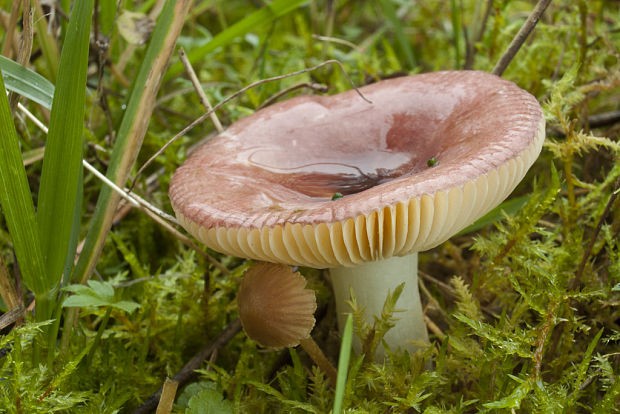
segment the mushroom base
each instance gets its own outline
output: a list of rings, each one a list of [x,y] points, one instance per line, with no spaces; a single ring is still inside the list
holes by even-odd
[[[417,253],[413,253],[403,257],[394,257],[353,267],[342,267],[329,269],[336,302],[339,328],[342,334],[346,319],[346,314],[352,312],[347,302],[350,298],[350,289],[352,289],[358,304],[364,308],[367,322],[373,324],[375,315],[380,316],[388,293],[392,293],[400,284],[404,283],[404,288],[394,308],[402,311],[393,313],[394,318],[398,319],[394,327],[387,332],[384,339],[391,350],[402,348],[410,352],[417,350],[422,343],[428,343],[428,336],[424,320],[420,298],[417,277]],[[361,341],[355,336],[353,343],[354,351],[361,353]],[[381,345],[377,350],[375,357],[380,360],[384,359],[384,350]]]

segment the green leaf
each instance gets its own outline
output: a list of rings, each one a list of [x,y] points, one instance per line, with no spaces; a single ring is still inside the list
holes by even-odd
[[[342,410],[347,378],[348,369],[351,352],[353,329],[353,318],[352,314],[349,314],[346,321],[340,350],[338,365],[337,383],[335,393],[333,411],[332,409],[333,414],[339,414]]]
[[[94,0],[85,0],[74,3],[61,55],[57,83],[53,101],[48,135],[41,176],[37,215],[41,246],[48,277],[46,288],[51,289],[57,286],[62,274],[67,255],[73,256],[74,252],[69,251],[70,240],[72,236],[74,212],[77,201],[78,189],[82,158],[82,138],[84,123],[86,83],[91,17]]]
[[[188,2],[167,0],[157,22],[139,71],[132,85],[131,91],[106,173],[106,177],[121,187],[125,185],[142,143],[148,122],[151,116],[156,96],[162,79],[153,71],[154,67],[165,67],[173,50],[182,23],[185,19]],[[89,231],[77,264],[72,275],[72,281],[84,281],[89,277],[112,222],[120,196],[107,186],[102,186]]]
[[[29,186],[20,151],[19,144],[2,78],[0,78],[0,202],[10,234],[25,285],[37,295],[45,293],[47,289],[46,276],[43,258],[40,248],[39,235],[35,217],[35,211]]]
[[[141,305],[138,303],[130,301],[119,301],[111,304],[111,306],[122,310],[128,313],[132,313],[134,310],[138,309]]]
[[[519,408],[522,400],[528,395],[532,388],[534,383],[533,379],[529,379],[523,382],[518,386],[515,389],[510,395],[500,400],[489,403],[482,404],[485,408]]]
[[[79,284],[69,285],[62,289],[75,294],[64,300],[63,307],[98,307],[105,306],[119,309],[124,311],[130,313],[140,307],[138,303],[130,301],[120,300],[116,299],[114,288],[111,283],[89,280],[88,286]]]
[[[396,37],[398,43],[404,55],[409,70],[415,69],[415,61],[413,52],[411,48],[411,45],[406,35],[401,21],[398,16],[392,0],[380,0],[378,3],[380,6]]]
[[[579,397],[582,393],[582,386],[585,380],[588,369],[592,358],[592,354],[602,335],[605,328],[601,328],[592,341],[591,341],[584,354],[583,359],[578,366],[577,371],[577,376],[574,381],[573,390],[574,390],[570,399],[568,402],[570,407],[574,406],[577,402]]]
[[[252,13],[220,33],[203,46],[193,49],[188,55],[190,62],[194,63],[201,60],[208,54],[218,48],[226,45],[232,42],[236,38],[242,36],[257,27],[269,23],[278,18],[294,10],[308,1],[306,0],[275,0],[264,7]],[[184,69],[181,62],[177,62],[168,69],[164,80],[168,80],[182,72]]]
[[[77,294],[69,297],[63,302],[63,307],[93,307],[108,306],[110,305],[109,301],[89,294],[81,295]]]
[[[111,300],[114,298],[114,288],[108,283],[101,282],[93,280],[89,280],[88,285],[97,296]]]
[[[222,394],[214,390],[208,389],[204,389],[197,394],[190,398],[186,411],[186,414],[233,414],[233,409],[232,405],[229,400],[224,400]]]
[[[42,105],[48,109],[51,109],[54,92],[54,85],[45,78],[37,73],[26,68],[14,61],[3,56],[0,56],[0,67],[6,88]]]

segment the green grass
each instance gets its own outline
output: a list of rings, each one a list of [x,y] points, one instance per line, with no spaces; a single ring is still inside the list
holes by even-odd
[[[324,1],[198,1],[166,0],[157,14],[157,1],[125,1],[117,12],[115,2],[63,1],[52,22],[35,14],[33,51],[26,69],[14,63],[19,44],[11,52],[12,61],[0,57],[0,87],[22,95],[20,102],[50,129],[46,135],[19,110],[13,113],[6,95],[0,97],[0,275],[10,274],[10,291],[2,290],[2,310],[15,297],[36,310],[25,314],[24,324],[7,326],[0,333],[0,413],[97,412],[132,412],[237,318],[235,297],[239,279],[250,264],[180,239],[145,212],[124,209],[117,194],[80,165],[85,159],[121,188],[136,180],[135,192],[163,211],[171,213],[167,192],[171,175],[197,143],[215,130],[209,122],[202,122],[173,144],[137,178],[136,170],[172,137],[205,112],[182,67],[175,46],[184,47],[213,106],[252,82],[314,66],[328,59],[339,59],[353,83],[360,85],[400,72],[412,73],[459,68],[469,58],[474,68],[490,72],[535,4],[531,1],[494,1],[484,28],[480,20],[489,3],[485,0],[405,2],[400,0],[336,1],[331,15]],[[552,4],[503,76],[537,96],[546,113],[548,137],[541,156],[512,196],[479,222],[430,252],[419,254],[425,315],[434,323],[430,345],[412,355],[389,351],[383,365],[350,349],[351,334],[339,335],[329,285],[322,271],[301,269],[318,298],[320,318],[312,336],[339,370],[335,389],[302,350],[264,351],[241,333],[224,342],[186,385],[178,389],[174,412],[400,412],[447,413],[614,412],[619,397],[620,207],[614,199],[620,175],[618,121],[591,129],[590,117],[619,110],[620,7],[616,2],[559,0]],[[217,114],[226,126],[249,114],[277,92],[305,82],[323,83],[332,94],[350,89],[349,79],[329,65],[313,72],[260,85],[226,104]],[[145,44],[131,45],[115,25],[124,10],[141,13],[143,27],[153,28]],[[390,322],[380,319],[373,329],[356,330],[373,350]],[[0,10],[10,14],[12,1],[0,0]],[[360,326],[361,308],[353,310],[353,326]],[[280,99],[313,92],[298,88]],[[88,37],[97,24],[99,44]],[[328,46],[312,35],[332,36]],[[6,41],[5,30],[0,30],[0,44]],[[97,21],[91,10],[98,3]]]

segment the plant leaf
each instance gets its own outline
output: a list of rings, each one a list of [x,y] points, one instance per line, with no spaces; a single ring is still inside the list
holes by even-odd
[[[19,147],[19,143],[12,117],[2,77],[0,76],[0,117],[0,202],[12,240],[25,285],[37,295],[43,293],[47,290],[44,262],[40,247],[39,235],[35,217],[34,207],[30,190]]]
[[[37,73],[28,69],[14,61],[3,56],[0,56],[0,67],[6,88],[42,105],[48,109],[51,109],[54,92],[54,85],[45,78]]]
[[[107,170],[106,177],[121,187],[125,185],[142,143],[155,102],[155,98],[161,82],[160,77],[152,78],[159,72],[153,68],[161,70],[167,65],[191,2],[187,1],[174,1],[168,0],[165,4],[157,22],[138,74],[132,86],[131,91]],[[84,282],[90,275],[111,225],[120,196],[107,186],[102,186],[89,231],[77,264],[70,280]]]
[[[85,0],[74,3],[64,44],[62,50],[56,88],[54,95],[47,141],[41,176],[37,216],[42,251],[48,276],[46,289],[51,289],[58,285],[68,253],[71,257],[75,253],[68,251],[73,229],[73,217],[77,201],[79,179],[82,159],[82,137],[84,125],[85,98],[91,17],[94,0]]]
[[[101,282],[93,280],[89,280],[88,285],[97,296],[110,300],[113,300],[114,296],[114,288],[108,283]]]
[[[99,297],[86,294],[87,295],[81,295],[73,295],[67,298],[63,303],[63,307],[85,307],[90,306],[94,307],[105,306],[109,306],[110,304],[109,302]]]
[[[228,413],[233,414],[233,408],[230,401],[224,400],[222,394],[215,390],[209,389],[204,389],[191,397],[188,403],[188,407],[186,410],[186,414],[213,413],[220,413],[224,414]]]
[[[522,400],[528,395],[532,388],[534,383],[533,379],[529,379],[523,382],[515,388],[513,392],[508,396],[500,400],[489,403],[482,404],[485,408],[519,408]]]
[[[349,314],[345,324],[338,362],[337,381],[334,400],[334,404],[332,412],[335,414],[341,414],[346,385],[349,362],[351,354],[352,339],[353,333],[353,318],[352,314]]]
[[[220,33],[203,46],[193,49],[188,55],[190,62],[194,63],[204,58],[204,56],[218,48],[226,45],[236,38],[242,36],[256,27],[270,22],[292,11],[300,6],[308,0],[275,0],[264,7],[252,13]],[[169,68],[164,79],[168,80],[182,72],[184,70],[181,62],[177,62]]]

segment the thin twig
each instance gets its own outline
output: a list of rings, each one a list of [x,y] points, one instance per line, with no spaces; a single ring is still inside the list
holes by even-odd
[[[314,82],[303,82],[305,83],[300,83],[280,91],[266,99],[257,109],[261,109],[270,105],[279,99],[283,96],[295,90],[302,88],[308,88],[316,92],[325,93],[328,91],[328,87],[326,85]]]
[[[193,357],[173,378],[177,382],[181,388],[195,375],[195,370],[199,368],[203,361],[215,352],[226,345],[237,333],[241,331],[241,324],[239,319],[237,319],[229,324],[225,329],[213,342],[206,346]],[[133,414],[145,414],[151,412],[157,405],[162,392],[162,387],[158,391],[149,396],[141,406],[134,410]]]
[[[584,251],[582,259],[576,272],[574,277],[569,285],[571,289],[577,289],[581,284],[582,275],[595,243],[597,239],[603,224],[610,212],[613,205],[620,193],[620,176],[616,181],[614,188],[606,206],[601,216],[585,250]]]
[[[504,72],[535,26],[542,15],[551,2],[551,0],[539,0],[534,9],[510,44],[506,51],[500,59],[491,73],[501,77]]]
[[[173,143],[207,118],[212,112],[216,111],[233,99],[250,89],[263,84],[274,81],[279,80],[313,71],[330,64],[336,64],[342,71],[345,76],[350,82],[353,88],[363,100],[371,104],[373,103],[365,97],[349,77],[340,61],[336,60],[328,60],[312,67],[282,75],[267,78],[254,82],[239,90],[214,106],[212,110],[208,111],[191,123],[177,134],[165,144],[151,157],[146,161],[138,171],[130,188],[133,189],[137,179],[144,170]]]
[[[449,320],[450,318],[449,316],[436,299],[432,295],[425,285],[423,278],[418,278],[418,284],[421,292],[428,298],[429,304],[439,311],[439,312],[445,320]]]
[[[361,53],[365,53],[365,48],[357,45],[356,44],[346,40],[338,38],[328,36],[324,36],[315,34],[312,34],[312,38],[316,39],[321,41],[330,42],[347,46]]]
[[[201,86],[200,82],[192,67],[190,62],[182,46],[179,50],[179,54],[180,58],[197,93],[198,94],[202,104],[207,111],[211,111],[210,117],[213,123],[216,130],[220,133],[224,131],[223,127],[212,107],[204,91]]]
[[[449,294],[454,297],[456,297],[456,294],[453,288],[448,284],[420,270],[418,270],[418,274],[423,278],[437,285]]]
[[[444,340],[446,336],[440,328],[426,315],[424,315],[424,320],[426,325],[428,329],[436,335],[439,339],[443,341]]]

